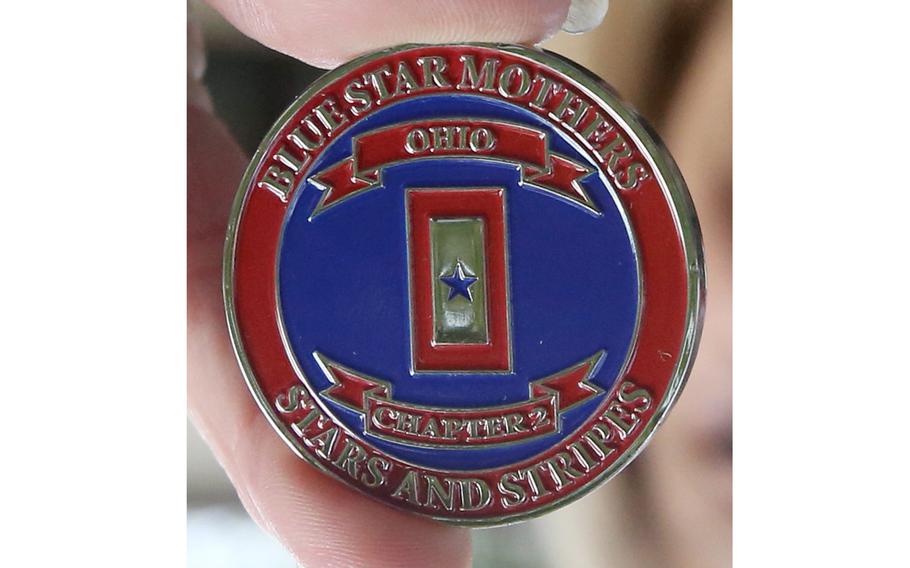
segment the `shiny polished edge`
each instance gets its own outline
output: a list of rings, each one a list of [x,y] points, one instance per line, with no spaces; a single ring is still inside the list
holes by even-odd
[[[678,362],[666,391],[653,415],[629,448],[596,478],[579,488],[539,508],[514,514],[482,519],[462,519],[433,515],[407,509],[414,514],[461,526],[484,527],[501,526],[535,518],[577,500],[617,475],[640,454],[677,400],[690,374],[701,337],[705,306],[706,278],[702,237],[693,202],[679,168],[660,138],[639,114],[620,99],[616,91],[591,71],[554,52],[537,48],[479,42],[440,44],[444,47],[475,46],[508,52],[551,67],[574,81],[578,87],[591,97],[602,102],[605,109],[647,153],[645,157],[657,175],[660,186],[671,204],[686,258],[688,283],[686,315],[687,322]],[[249,182],[260,166],[273,138],[306,100],[352,68],[394,53],[432,45],[406,44],[361,56],[321,76],[290,104],[264,136],[244,173],[232,206],[226,232],[223,266],[223,297],[227,322],[233,349],[243,376],[257,404],[275,431],[294,453],[321,471],[349,486],[368,494],[355,484],[349,483],[298,448],[289,429],[278,419],[255,379],[255,375],[244,350],[233,302],[236,231],[245,202]],[[380,500],[390,506],[395,504]]]

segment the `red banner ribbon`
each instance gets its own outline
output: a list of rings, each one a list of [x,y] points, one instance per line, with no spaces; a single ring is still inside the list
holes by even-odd
[[[589,381],[605,353],[600,352],[564,370],[531,383],[529,387],[529,400],[509,405],[479,408],[455,409],[416,405],[394,400],[390,383],[363,374],[315,354],[326,376],[333,384],[322,392],[330,400],[364,415],[364,432],[393,441],[417,446],[476,447],[517,442],[559,431],[561,414],[604,391]]]
[[[309,181],[323,190],[323,195],[312,216],[347,199],[380,186],[380,173],[383,167],[416,159],[457,157],[464,158],[497,159],[521,165],[522,184],[530,184],[599,213],[599,209],[578,181],[594,170],[566,157],[550,151],[546,132],[527,126],[493,120],[463,119],[433,119],[401,124],[369,132],[354,138],[352,156],[310,177]]]

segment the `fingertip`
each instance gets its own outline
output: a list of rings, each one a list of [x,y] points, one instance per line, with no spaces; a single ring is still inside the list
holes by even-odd
[[[405,43],[448,43],[476,41],[498,43],[536,44],[558,32],[568,16],[570,0],[417,0],[378,0],[365,4],[358,0],[208,0],[225,18],[247,35],[269,47],[321,68],[331,68],[365,53]]]

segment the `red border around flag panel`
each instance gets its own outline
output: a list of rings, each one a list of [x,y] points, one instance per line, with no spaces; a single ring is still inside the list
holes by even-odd
[[[505,253],[504,193],[500,188],[456,189],[413,189],[408,190],[409,227],[411,252],[412,308],[414,327],[412,331],[413,364],[416,371],[508,371],[511,363],[508,324]],[[433,344],[433,277],[431,270],[430,220],[435,218],[482,217],[485,224],[484,246],[485,252],[489,342],[485,344]]]

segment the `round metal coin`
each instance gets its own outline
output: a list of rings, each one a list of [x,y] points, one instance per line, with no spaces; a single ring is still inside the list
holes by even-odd
[[[325,75],[296,100],[269,132],[245,174],[233,208],[225,253],[224,296],[231,337],[248,386],[275,430],[299,456],[330,475],[392,505],[441,520],[476,525],[505,523],[536,515],[577,498],[627,465],[641,450],[678,397],[691,367],[703,318],[704,272],[698,224],[685,184],[671,157],[652,133],[599,78],[554,54],[515,45],[402,46],[359,58]]]

